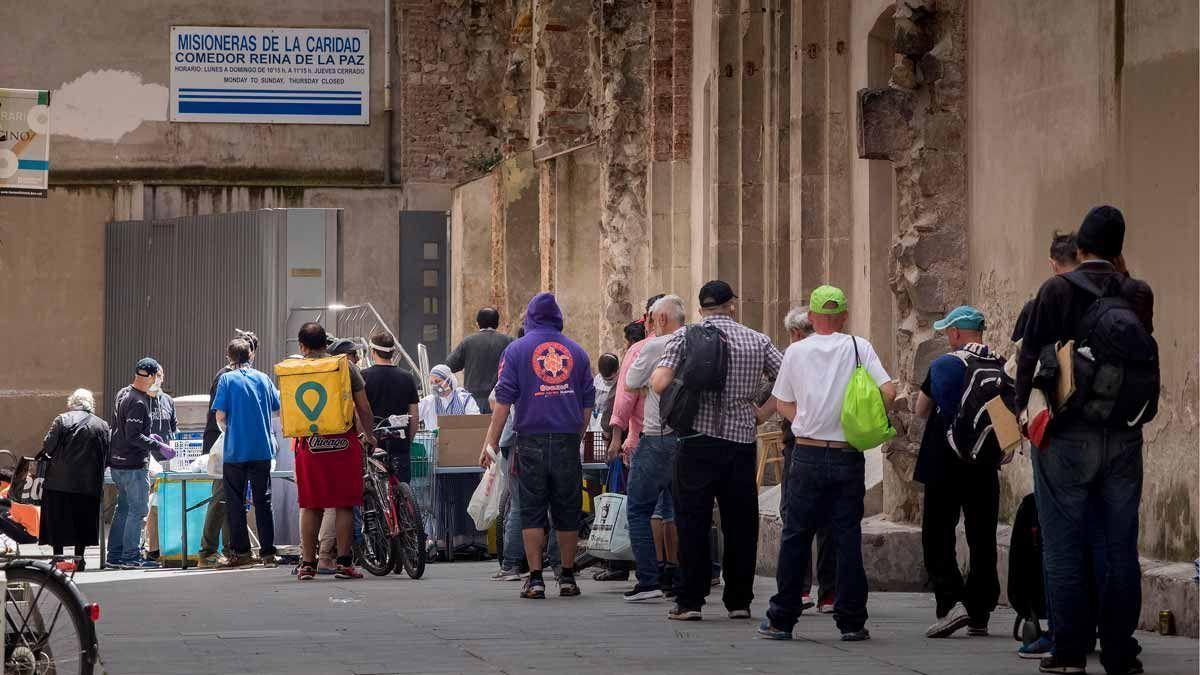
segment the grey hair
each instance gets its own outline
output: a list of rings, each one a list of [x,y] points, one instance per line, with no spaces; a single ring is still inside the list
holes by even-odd
[[[682,324],[686,322],[686,312],[684,308],[683,300],[678,295],[665,295],[654,303],[650,311],[651,315],[661,313],[665,313],[671,320]]]
[[[91,413],[95,411],[95,400],[92,392],[86,389],[81,388],[74,391],[67,399],[67,406],[69,410],[85,411]]]
[[[809,317],[809,313],[807,307],[794,307],[787,314],[784,321],[785,328],[788,330],[798,330],[807,335],[814,332],[814,328]]]

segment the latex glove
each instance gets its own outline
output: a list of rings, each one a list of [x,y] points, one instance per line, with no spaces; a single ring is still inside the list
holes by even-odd
[[[174,458],[176,454],[175,450],[158,435],[153,433],[151,437],[156,443],[157,449],[160,456],[167,460]]]

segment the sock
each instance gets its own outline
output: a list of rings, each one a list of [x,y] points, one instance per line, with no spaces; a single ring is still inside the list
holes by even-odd
[[[352,555],[346,555],[342,556],[338,556],[336,559],[336,563],[341,566],[351,566],[353,562]]]
[[[560,578],[569,578],[573,577],[573,567],[562,567],[561,570]]]
[[[309,566],[315,568],[316,568],[316,561],[303,561],[301,564],[304,566]]]
[[[530,570],[530,581],[542,581],[542,570]]]

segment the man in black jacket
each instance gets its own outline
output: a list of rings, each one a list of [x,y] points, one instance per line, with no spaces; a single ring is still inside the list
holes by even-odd
[[[480,331],[466,337],[451,353],[445,360],[445,364],[454,372],[464,371],[464,386],[474,398],[482,414],[491,413],[488,396],[496,384],[500,358],[507,346],[513,341],[513,337],[497,331],[500,321],[500,313],[493,307],[484,307],[478,311],[476,319]]]
[[[137,362],[131,390],[119,402],[114,423],[108,463],[118,493],[117,508],[108,539],[107,565],[129,569],[158,567],[157,563],[145,559],[139,550],[142,529],[149,507],[149,478],[147,468],[151,451],[170,457],[174,453],[168,444],[153,438],[152,415],[153,404],[148,391],[156,384],[160,366],[154,359],[147,357]]]
[[[1087,651],[1097,620],[1090,614],[1085,556],[1091,553],[1086,528],[1097,528],[1105,541],[1105,581],[1100,591],[1104,609],[1100,617],[1101,661],[1109,675],[1141,673],[1140,648],[1134,635],[1140,611],[1140,571],[1137,548],[1138,516],[1142,484],[1142,434],[1140,425],[1130,428],[1108,428],[1087,422],[1070,406],[1051,423],[1044,446],[1034,454],[1034,479],[1056,644],[1055,653],[1042,661],[1041,672],[1084,673]],[[1112,206],[1100,206],[1088,212],[1077,235],[1080,264],[1073,273],[1096,288],[1118,288],[1148,332],[1152,330],[1153,294],[1147,283],[1129,278],[1123,269],[1122,249],[1125,225],[1121,212]],[[1032,304],[1020,352],[1016,382],[1018,410],[1026,408],[1036,364],[1043,347],[1078,338],[1079,324],[1097,296],[1059,274],[1043,284]]]

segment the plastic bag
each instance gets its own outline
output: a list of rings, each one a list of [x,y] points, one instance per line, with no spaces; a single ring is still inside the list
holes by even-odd
[[[500,470],[495,451],[489,447],[488,452],[491,456],[493,461],[483,475],[470,500],[467,511],[479,531],[487,530],[499,514],[501,498],[505,486],[506,476]]]
[[[208,455],[207,472],[210,477],[215,479],[219,479],[223,478],[223,447],[226,433],[222,432],[214,443],[210,450]]]
[[[587,544],[588,552],[598,558],[610,560],[634,560],[628,528],[626,508],[626,495],[606,492],[595,499],[595,516]]]
[[[864,451],[874,448],[891,439],[897,434],[888,417],[881,392],[859,359],[856,340],[854,340],[856,367],[846,388],[840,420],[847,442],[854,448]]]

